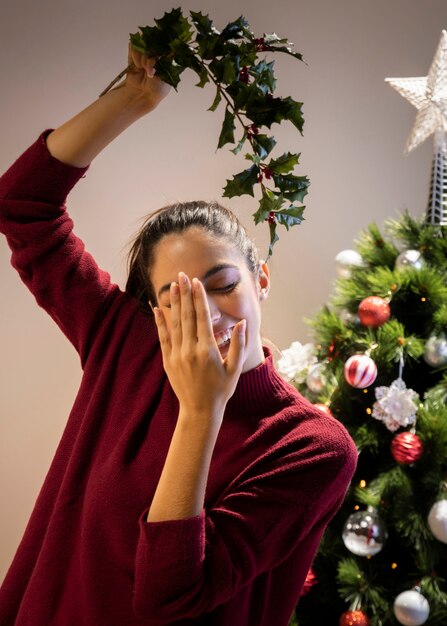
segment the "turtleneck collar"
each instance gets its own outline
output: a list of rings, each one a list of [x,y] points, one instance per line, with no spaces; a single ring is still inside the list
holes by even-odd
[[[294,388],[283,379],[277,371],[274,365],[272,350],[268,347],[263,345],[264,361],[253,369],[241,374],[235,391],[233,395],[227,403],[227,408],[233,411],[247,410],[254,411],[259,408],[265,409],[267,406],[283,402],[294,393]]]

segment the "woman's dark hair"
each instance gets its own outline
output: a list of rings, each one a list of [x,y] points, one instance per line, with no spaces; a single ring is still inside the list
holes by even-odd
[[[164,236],[173,233],[181,233],[191,227],[198,227],[219,238],[223,238],[238,248],[252,274],[257,275],[259,260],[257,249],[248,235],[246,230],[233,212],[215,202],[194,201],[192,202],[178,203],[161,208],[148,216],[132,244],[128,256],[128,277],[125,290],[137,299],[144,312],[152,314],[148,302],[157,303],[150,277],[154,261],[154,253],[157,245]]]

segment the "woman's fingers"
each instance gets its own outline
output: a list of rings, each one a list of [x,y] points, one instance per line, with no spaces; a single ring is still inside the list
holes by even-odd
[[[153,310],[158,333],[162,354],[164,364],[166,364],[170,355],[171,349],[171,340],[170,336],[164,317],[163,312],[157,307],[153,307]]]
[[[246,321],[244,318],[235,326],[231,337],[230,344],[226,360],[227,364],[227,371],[231,374],[239,372],[242,370],[246,338]]]
[[[197,324],[197,333],[198,341],[206,343],[210,342],[215,343],[215,340],[212,325],[210,312],[205,290],[203,285],[199,279],[193,278],[192,284],[193,286],[193,293]]]
[[[128,47],[128,65],[134,66],[137,69],[144,69],[148,77],[153,77],[155,73],[154,67],[157,59],[153,57],[149,58],[146,54],[143,54],[133,48],[131,42],[129,42]]]
[[[171,341],[173,350],[180,350],[183,336],[182,329],[181,309],[180,292],[178,283],[172,282],[170,286],[170,295],[171,317],[171,334],[172,332]]]
[[[178,281],[180,292],[180,313],[182,332],[182,345],[187,354],[191,354],[197,343],[197,335],[196,312],[190,281],[186,273],[180,272],[178,276]]]

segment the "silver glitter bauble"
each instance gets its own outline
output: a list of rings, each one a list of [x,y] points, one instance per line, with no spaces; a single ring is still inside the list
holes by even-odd
[[[342,535],[343,541],[348,550],[356,555],[368,557],[373,556],[382,550],[384,544],[387,538],[387,531],[384,523],[379,516],[376,510],[372,507],[368,507],[367,511],[360,511],[349,516],[345,524]]]
[[[320,393],[327,384],[327,380],[325,374],[325,366],[321,363],[316,363],[309,368],[306,380],[307,385],[310,390],[315,393]]]
[[[425,349],[423,357],[426,363],[432,367],[440,367],[447,364],[447,339],[444,334],[439,336],[433,335],[428,340],[425,345]]]
[[[402,592],[396,598],[394,604],[394,613],[398,621],[405,626],[420,626],[425,623],[429,616],[430,610],[429,604],[426,598],[420,593],[419,588],[415,588],[415,589]]]
[[[410,269],[415,269],[420,270],[424,265],[424,260],[420,251],[411,249],[401,252],[397,257],[395,263],[395,270]]]
[[[444,543],[447,543],[447,499],[445,499],[437,502],[432,506],[428,516],[428,525],[435,538]]]
[[[349,278],[351,274],[351,267],[360,267],[364,265],[363,260],[361,256],[356,250],[347,249],[338,253],[335,258],[335,266],[336,272],[339,277],[345,278]]]

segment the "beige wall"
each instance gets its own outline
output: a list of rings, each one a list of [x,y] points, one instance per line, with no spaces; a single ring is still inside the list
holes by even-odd
[[[447,27],[446,0],[279,0],[267,3],[256,0],[211,0],[182,6],[210,13],[218,28],[243,12],[256,32],[276,32],[293,40],[308,62],[308,67],[284,56],[277,59],[278,93],[304,101],[305,131],[302,139],[290,125],[273,129],[281,150],[302,151],[302,173],[308,173],[312,182],[307,202],[306,223],[288,233],[283,232],[271,263],[272,283],[271,299],[265,304],[264,332],[281,348],[309,336],[303,317],[312,317],[331,291],[334,278],[333,258],[339,250],[350,247],[357,232],[373,220],[379,223],[406,206],[414,216],[423,211],[427,197],[432,144],[430,139],[407,158],[402,153],[416,111],[384,82],[385,77],[426,75],[442,30]],[[0,3],[0,45],[1,117],[0,172],[4,170],[46,127],[55,127],[92,101],[126,62],[127,35],[175,5],[157,0],[41,0],[18,0]],[[192,76],[153,115],[139,122],[95,160],[88,175],[70,195],[69,210],[89,250],[121,285],[125,278],[124,246],[144,214],[175,199],[218,198],[225,180],[244,167],[244,161],[225,150],[214,153],[223,113],[207,113],[214,91],[194,89]],[[0,420],[1,576],[14,554],[65,423],[80,380],[79,360],[62,334],[35,303],[9,265],[9,251],[3,239],[0,243],[1,306],[0,311]],[[267,242],[267,228],[252,228],[253,201],[245,199],[226,202],[238,210],[264,253]]]

